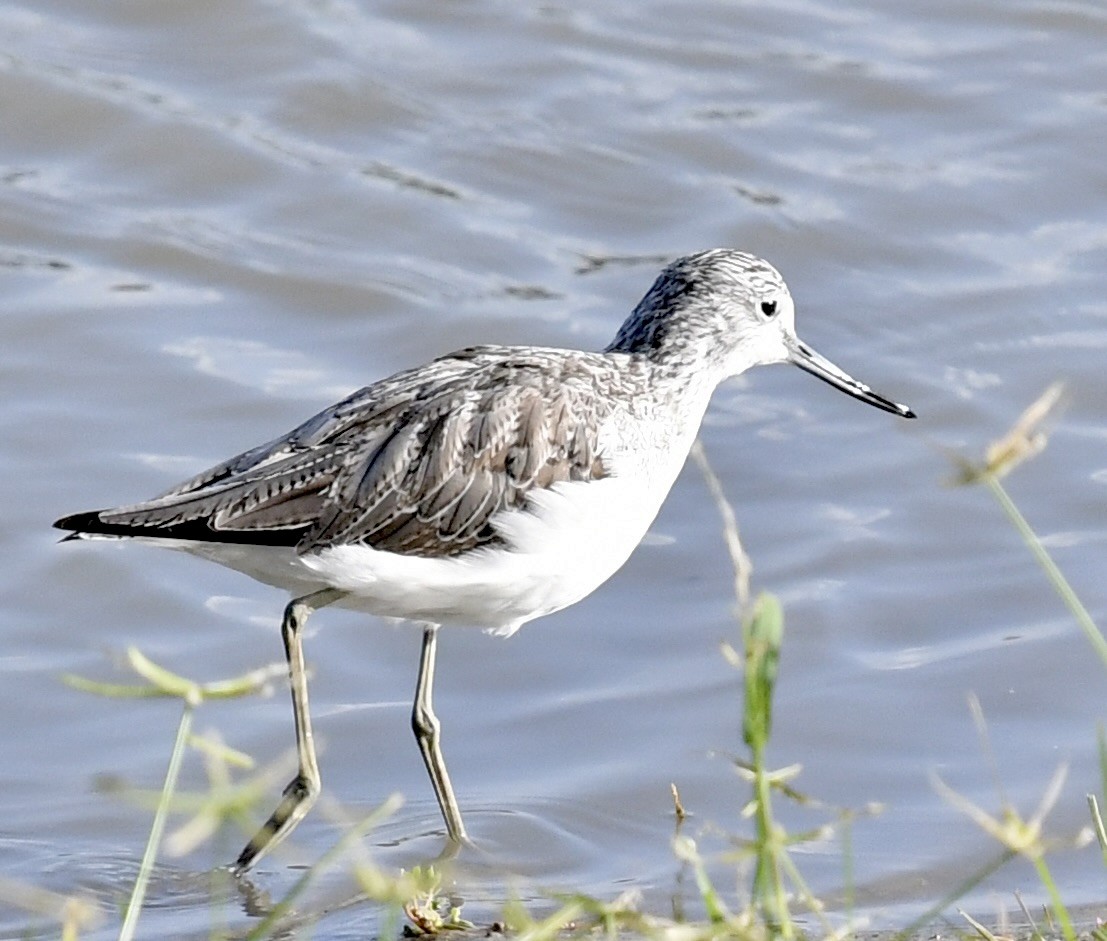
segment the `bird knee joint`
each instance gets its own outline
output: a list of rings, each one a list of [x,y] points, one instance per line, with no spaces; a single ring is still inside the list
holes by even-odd
[[[430,711],[416,707],[412,713],[411,720],[413,730],[417,738],[432,738],[438,736],[440,729],[440,723],[436,715]]]
[[[321,789],[321,782],[304,775],[298,775],[285,787],[284,798],[290,798],[297,804],[304,802],[314,802]]]

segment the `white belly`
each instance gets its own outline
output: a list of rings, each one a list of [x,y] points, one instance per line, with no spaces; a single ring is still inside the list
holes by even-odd
[[[507,636],[527,621],[559,610],[587,596],[618,570],[632,553],[656,515],[661,499],[648,500],[618,477],[598,481],[560,484],[535,496],[529,509],[502,514],[495,523],[507,546],[485,547],[455,557],[434,559],[393,554],[358,545],[341,546],[306,555],[299,561],[324,583],[350,593],[343,605],[387,616],[437,623],[475,625]]]

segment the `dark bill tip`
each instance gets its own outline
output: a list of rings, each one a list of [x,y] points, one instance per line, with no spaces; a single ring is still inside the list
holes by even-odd
[[[797,339],[790,347],[790,361],[805,371],[857,399],[882,410],[909,419],[917,418],[915,412],[905,405],[897,403],[878,394],[869,387],[855,379],[825,358]]]

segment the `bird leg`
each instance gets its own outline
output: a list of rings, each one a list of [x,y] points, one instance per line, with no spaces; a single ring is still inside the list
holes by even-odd
[[[433,686],[437,644],[438,625],[428,623],[424,629],[418,677],[412,715],[412,727],[434,789],[447,829],[450,841],[455,844],[467,843],[468,839],[440,747],[440,723],[433,710]]]
[[[315,610],[338,600],[345,593],[335,589],[327,588],[291,601],[285,609],[281,630],[288,665],[298,754],[298,772],[284,790],[282,800],[266,822],[243,849],[233,868],[236,874],[244,874],[266,853],[289,835],[315,803],[321,787],[321,780],[316,757],[309,711],[307,681],[302,648],[301,631],[311,613]]]

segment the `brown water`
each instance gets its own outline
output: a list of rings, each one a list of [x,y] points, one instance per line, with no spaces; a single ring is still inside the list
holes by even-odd
[[[965,702],[969,691],[981,697],[1005,794],[1028,813],[1062,760],[1072,773],[1047,830],[1067,838],[1087,822],[1084,792],[1099,789],[1094,742],[1107,675],[996,507],[982,490],[945,489],[946,447],[976,452],[1054,378],[1068,382],[1069,402],[1046,453],[1011,479],[1010,488],[1094,613],[1104,615],[1107,190],[1107,13],[1096,3],[607,3],[66,3],[0,4],[0,364],[0,493],[4,650],[0,663],[0,874],[62,891],[88,888],[110,909],[134,880],[149,812],[94,791],[103,772],[152,788],[160,782],[178,712],[173,704],[99,701],[59,685],[64,670],[117,679],[110,660],[129,643],[186,675],[216,679],[280,658],[281,594],[196,560],[137,547],[57,546],[49,522],[62,513],[149,496],[213,461],[281,432],[348,389],[473,341],[601,347],[668,257],[719,244],[755,250],[782,269],[797,301],[800,333],[817,349],[921,415],[913,425],[861,406],[792,369],[760,370],[719,390],[702,438],[737,512],[759,587],[783,597],[788,625],[770,760],[803,764],[802,789],[836,806],[887,805],[851,832],[859,911],[878,925],[901,925],[999,854],[995,844],[934,793],[931,772],[993,810],[1000,801]],[[677,781],[705,853],[723,848],[714,831],[749,832],[736,813],[747,796],[727,764],[740,745],[739,681],[717,651],[734,633],[730,576],[716,513],[694,466],[680,478],[646,546],[593,598],[503,641],[460,630],[443,636],[437,698],[451,771],[471,831],[484,850],[457,878],[471,917],[490,916],[504,897],[580,889],[607,899],[633,885],[653,912],[696,903],[671,851],[670,781]],[[369,843],[381,864],[407,867],[437,853],[439,817],[407,724],[419,637],[353,614],[319,613],[307,642],[326,793],[357,815],[398,789],[408,803]],[[144,937],[206,937],[212,920],[208,871],[237,852],[239,833],[160,868],[142,924]],[[203,708],[198,722],[263,760],[277,759],[293,742],[286,695]],[[317,811],[256,877],[276,898],[338,836],[337,826]],[[1012,863],[960,902],[984,917],[1042,899],[1029,865]],[[1053,869],[1072,903],[1103,898],[1096,849],[1056,857]],[[840,899],[845,871],[839,843],[804,848],[797,861],[817,894]],[[364,937],[378,916],[368,904],[324,916],[316,937]],[[790,828],[814,826],[825,814],[781,808]],[[253,920],[235,898],[217,915],[242,928]],[[19,935],[32,920],[0,912],[0,935]],[[342,895],[335,875],[306,906]],[[200,787],[204,772],[190,759],[184,785]]]

